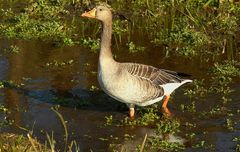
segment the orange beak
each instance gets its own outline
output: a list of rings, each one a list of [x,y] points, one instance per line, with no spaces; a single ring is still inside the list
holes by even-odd
[[[82,17],[95,18],[96,16],[96,8],[94,8],[90,11],[86,12],[81,15]]]

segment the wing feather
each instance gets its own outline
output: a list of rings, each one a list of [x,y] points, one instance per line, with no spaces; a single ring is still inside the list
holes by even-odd
[[[122,72],[124,71],[124,74],[129,74],[134,77],[131,81],[135,81],[138,86],[139,91],[141,91],[140,95],[137,97],[136,102],[142,103],[151,101],[152,100],[156,99],[163,96],[164,94],[164,90],[162,86],[163,85],[169,83],[180,83],[185,80],[180,77],[179,77],[177,72],[161,69],[155,68],[155,67],[142,64],[130,63],[121,63],[120,67]]]
[[[131,63],[126,63],[125,65],[128,72],[132,75],[136,77],[138,77],[142,79],[148,80],[152,85],[156,85],[158,86],[163,85],[169,83],[180,83],[185,79],[180,78],[177,74],[177,72],[162,69],[154,68],[156,67],[141,64]],[[135,70],[132,70],[133,69]]]

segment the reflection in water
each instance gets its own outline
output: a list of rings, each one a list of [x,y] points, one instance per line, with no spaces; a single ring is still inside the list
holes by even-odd
[[[5,103],[7,107],[8,108],[12,111],[15,111],[9,114],[9,119],[14,121],[15,124],[19,126],[23,125],[22,124],[21,122],[22,122],[21,114],[19,111],[20,104],[21,100],[21,95],[19,94],[14,90],[10,89],[6,89],[4,92],[5,99]],[[8,80],[12,80],[12,81],[17,83],[21,83],[21,79],[23,74],[23,69],[25,68],[24,61],[25,60],[24,56],[17,55],[13,55],[8,58],[8,67],[4,73],[6,73],[7,77],[6,79]],[[7,48],[10,47],[10,44],[6,43],[5,44]]]
[[[136,147],[140,145],[142,145],[144,139],[147,134],[147,138],[151,138],[156,137],[157,139],[161,139],[170,143],[178,143],[182,145],[184,145],[186,141],[186,140],[179,136],[178,136],[171,134],[164,135],[160,134],[156,134],[154,129],[147,128],[141,127],[143,128],[139,128],[135,134],[137,134],[137,136],[132,139],[134,140],[126,140],[122,142],[122,143],[118,145],[117,144],[112,148],[115,150],[126,152],[132,152],[136,151]],[[144,149],[148,152],[154,152],[157,150],[153,149]],[[164,137],[168,136],[167,137],[167,138]]]
[[[11,110],[11,112],[8,116],[8,118],[9,120],[14,122],[14,124],[18,126],[22,126],[23,125],[22,122],[22,117],[20,112],[19,111],[20,104],[21,100],[21,95],[15,91],[9,89],[5,91],[6,101],[5,99],[6,105],[6,107]]]
[[[59,111],[67,122],[69,132],[70,140],[76,140],[82,151],[90,151],[91,148],[94,151],[105,151],[111,143],[115,142],[125,146],[129,150],[135,148],[138,143],[140,145],[146,133],[150,136],[156,136],[151,128],[132,127],[124,127],[104,126],[105,120],[105,116],[111,115],[118,120],[122,120],[126,116],[127,112],[119,110],[120,104],[100,91],[93,93],[88,90],[93,85],[98,87],[96,72],[97,70],[98,54],[91,53],[87,50],[80,47],[71,47],[55,48],[50,45],[44,44],[37,42],[26,42],[19,41],[11,42],[2,40],[0,43],[0,48],[7,48],[13,44],[17,45],[20,49],[20,53],[16,54],[11,54],[4,56],[0,56],[0,80],[11,80],[17,84],[25,84],[20,88],[7,88],[3,90],[4,96],[0,98],[12,111],[9,118],[14,120],[16,125],[29,128],[34,127],[34,134],[42,141],[46,141],[46,135],[41,132],[54,132],[54,138],[60,143],[56,146],[62,147],[61,141],[64,139],[64,132],[60,120],[50,108],[60,103],[54,102],[60,99],[66,103],[80,105],[79,107],[62,105]],[[187,59],[175,58],[169,58],[163,62],[160,60],[164,57],[159,50],[151,49],[151,53],[147,52],[143,52],[138,55],[134,54],[129,55],[124,49],[120,49],[121,51],[115,52],[118,61],[131,61],[148,64],[158,67],[192,74],[195,77],[201,78],[205,70],[202,64],[199,65],[198,60],[191,61]],[[218,142],[215,137],[228,138],[230,143],[233,136],[224,132],[220,132],[225,129],[222,124],[225,119],[221,118],[214,119],[207,121],[194,119],[199,117],[186,114],[179,110],[180,105],[187,102],[180,89],[176,91],[174,96],[170,105],[176,116],[189,122],[198,124],[199,128],[196,128],[199,132],[198,138],[203,136],[211,143]],[[233,103],[231,108],[236,110],[240,108],[239,100],[239,92],[236,91],[233,95]],[[64,66],[45,66],[49,63],[54,61],[65,62],[73,60],[72,64]],[[201,102],[201,108],[205,108],[216,102],[216,98],[214,97],[207,102]],[[136,135],[133,141],[124,141],[124,134]],[[111,141],[110,135],[120,138],[117,140]],[[239,91],[240,85],[236,84],[235,89]],[[177,136],[178,142],[184,142],[181,138]],[[204,131],[211,132],[208,134],[203,134]],[[152,59],[152,56],[156,57],[156,61]],[[234,135],[239,135],[239,132],[235,132]],[[90,100],[91,104],[84,104],[84,102],[88,103]],[[100,139],[110,139],[106,141]],[[217,125],[219,128],[212,127]]]

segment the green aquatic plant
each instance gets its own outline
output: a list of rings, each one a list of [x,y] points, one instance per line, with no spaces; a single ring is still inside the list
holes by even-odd
[[[19,53],[20,49],[18,46],[14,45],[10,45],[10,47],[9,48],[5,48],[3,51],[6,53],[11,53],[15,54]]]
[[[184,125],[188,128],[196,128],[197,124],[196,126],[196,123],[187,122],[186,121]]]
[[[195,102],[194,100],[192,103],[188,105],[182,104],[181,103],[180,107],[183,112],[186,111],[193,113],[197,112],[196,111],[196,107]]]
[[[9,111],[5,106],[1,104],[0,107],[0,111],[4,113],[8,113]]]
[[[204,148],[206,144],[206,141],[202,140],[203,141],[200,141],[192,147],[196,148]]]
[[[4,82],[2,81],[0,81],[0,89],[3,88],[4,88]]]
[[[105,116],[105,123],[106,125],[119,126],[133,126],[131,127],[138,126],[156,126],[156,123],[159,123],[160,120],[162,123],[162,116],[159,112],[159,109],[155,107],[147,107],[145,108],[141,109],[140,108],[138,116],[139,115],[136,119],[133,120],[131,119],[127,116],[125,117],[121,120],[114,120],[113,116],[112,115],[108,116]]]
[[[160,118],[158,114],[151,112],[149,112],[144,114],[140,117],[141,118],[137,120],[137,124],[143,126],[145,126],[155,123],[157,119],[158,120]]]
[[[93,39],[89,37],[87,38],[82,39],[80,43],[85,47],[92,49],[90,50],[93,51],[95,54],[100,48],[100,39]]]
[[[227,56],[235,57],[234,50],[237,49],[236,44],[237,41],[236,36],[237,30],[237,26],[239,22],[239,8],[237,4],[232,3],[228,1],[222,5],[215,4],[216,1],[210,3],[209,5],[207,1],[187,1],[185,2],[177,0],[178,1],[163,1],[155,2],[151,1],[134,3],[134,10],[136,14],[140,14],[148,17],[147,22],[143,27],[147,32],[150,36],[151,42],[157,45],[163,45],[168,47],[170,53],[177,53],[184,56],[189,57],[201,54],[201,55],[206,54],[205,60],[223,53],[229,55]],[[225,39],[227,39],[226,45],[223,46]],[[134,21],[138,23],[141,21]],[[210,14],[209,12],[215,12]],[[209,56],[210,53],[213,56]]]
[[[37,140],[32,138],[26,138],[25,136],[21,135],[19,135],[11,133],[1,133],[0,136],[0,150],[3,151],[10,152],[16,151],[20,152],[31,151],[36,151],[49,152],[50,150],[48,149],[42,144]]]
[[[237,151],[235,152],[240,152],[240,137],[234,137],[232,141],[239,143],[237,144],[235,150]]]
[[[224,125],[228,128],[226,129],[233,131],[234,129],[234,127],[237,123],[233,120],[231,118],[227,118],[226,121],[226,125]]]
[[[228,111],[227,110],[226,108],[222,107],[221,108],[218,104],[216,107],[212,107],[209,111],[204,111],[200,113],[200,117],[206,118],[219,116],[220,115],[226,115]]]
[[[99,91],[101,89],[96,86],[92,85],[89,90],[93,92]]]
[[[240,152],[240,137],[234,137],[232,141],[239,143],[237,144],[235,150],[237,151],[235,152]]]
[[[215,63],[212,69],[213,75],[211,78],[211,86],[209,89],[213,92],[220,94],[221,94],[222,97],[221,98],[224,104],[232,100],[229,97],[230,93],[234,91],[233,89],[232,89],[228,86],[232,81],[233,78],[240,75],[240,69],[236,67],[237,63],[238,62],[232,61],[226,61],[221,64],[217,63]]]
[[[107,125],[112,125],[113,121],[113,119],[112,115],[108,116],[105,116],[106,123],[104,124]]]
[[[63,67],[68,66],[73,64],[74,60],[71,59],[67,61],[60,61],[62,62],[54,60],[51,62],[46,63],[46,67]]]
[[[19,84],[17,83],[12,80],[3,80],[1,81],[0,82],[0,86],[3,88],[7,88],[5,87],[12,88],[21,88],[25,85],[22,83]]]
[[[115,39],[115,43],[118,45],[119,42],[121,45],[122,41],[122,35],[125,33],[129,32],[129,30],[128,26],[129,26],[127,21],[125,20],[114,20],[113,23],[112,27],[114,39]]]
[[[219,94],[221,98],[223,104],[225,104],[231,101],[230,95],[234,90],[229,87],[229,86],[234,78],[240,75],[240,69],[238,66],[238,62],[234,61],[224,61],[220,63],[215,62],[208,73],[210,79],[206,80],[203,79],[194,81],[192,86],[193,88],[186,89],[184,94],[188,96],[189,98],[194,100],[198,99],[202,97],[206,97],[207,95],[214,94]],[[183,105],[182,108],[184,108]]]
[[[161,138],[149,137],[146,142],[146,149],[148,148],[153,150],[160,151],[172,151],[176,152],[178,151],[182,151],[186,148],[185,147],[183,144],[175,142],[169,142],[165,140],[159,139]]]
[[[156,131],[157,134],[174,134],[179,132],[180,130],[179,131],[180,127],[179,129],[180,125],[180,121],[176,119],[172,119],[164,118],[166,119],[161,119],[156,125],[157,128]]]
[[[188,96],[191,99],[198,99],[206,96],[209,92],[209,91],[206,85],[206,81],[203,79],[201,80],[194,80],[192,84],[192,88],[189,88],[184,90],[184,95]]]
[[[158,109],[153,107],[147,107],[145,108],[140,110],[139,115],[139,117],[138,118],[133,120],[129,119],[129,117],[126,117],[122,120],[121,120],[119,125],[122,126],[122,125],[137,126],[145,126],[154,125],[161,117],[159,115]]]
[[[169,1],[165,0],[156,2],[152,0],[148,0],[128,2],[118,0],[111,4],[113,9],[119,16],[123,16],[121,20],[119,19],[113,21],[113,34],[117,48],[121,45],[125,45],[126,42],[122,41],[123,37],[127,37],[127,42],[134,44],[138,43],[133,40],[130,41],[130,37],[135,37],[136,33],[147,33],[147,38],[155,45],[165,46],[165,50],[170,54],[177,54],[189,57],[197,55],[205,55],[204,60],[214,59],[222,54],[226,54],[229,59],[236,59],[239,51],[238,47],[237,38],[240,10],[237,4],[227,1],[221,4],[216,1],[182,1],[178,0],[174,1]],[[71,1],[65,1],[41,0],[39,1],[25,1],[25,8],[19,13],[15,12],[11,8],[7,9],[2,9],[0,12],[2,21],[0,25],[1,36],[9,38],[37,39],[52,40],[58,45],[75,45],[80,43],[77,40],[81,39],[89,22],[82,21],[81,25],[76,25],[73,18],[70,26],[65,18],[69,18],[74,10],[70,10],[72,6],[81,8],[89,5],[90,1],[81,1],[77,0]],[[84,45],[94,50],[100,47],[96,47],[95,43],[91,44],[85,41]],[[124,13],[117,13],[120,10],[126,10],[126,6],[128,9],[125,14],[131,14],[131,16],[126,18]],[[99,27],[95,26],[92,33],[99,33]],[[78,32],[79,27],[82,33]]]
[[[225,61],[222,63],[217,63],[217,62],[215,63],[213,68],[212,71],[215,75],[216,75],[233,76],[231,77],[235,76],[239,76],[240,75],[239,70],[238,66],[237,68],[238,62],[234,61]]]
[[[195,133],[194,133],[188,133],[184,136],[188,137],[186,138],[192,140],[195,139],[196,135]]]
[[[215,147],[213,146],[215,145],[209,144],[204,140],[199,140],[201,141],[198,141],[192,145],[192,148],[196,149],[200,149],[204,151],[216,151]]]
[[[235,62],[239,59],[239,38],[240,8],[238,2],[209,0],[202,0],[198,1],[194,0],[187,1],[177,0],[166,0],[158,1],[150,0],[132,1],[130,2],[117,0],[112,3],[114,11],[119,9],[124,10],[122,16],[126,15],[130,20],[114,20],[113,25],[113,47],[126,48],[126,44],[130,53],[138,53],[147,50],[145,48],[158,46],[160,51],[166,51],[168,57],[174,55],[188,57],[197,56],[203,60],[200,64],[206,62],[208,67],[207,75],[203,79],[200,75],[189,88],[185,91],[185,95],[191,99],[191,102],[179,105],[184,115],[190,112],[195,118],[195,114],[201,118],[207,119],[224,116],[223,123],[224,127],[231,131],[235,129],[235,120],[227,114],[234,112],[227,108],[229,103],[231,103],[231,95],[234,90],[230,86],[235,79],[239,74],[239,63]],[[83,19],[76,17],[82,9],[90,5],[91,1],[85,1],[75,0],[71,1],[63,0],[43,0],[37,1],[25,0],[22,8],[19,10],[15,8],[6,7],[0,10],[0,34],[1,38],[30,40],[34,39],[52,42],[58,46],[63,45],[81,45],[88,49],[95,52],[99,49],[100,40],[96,38],[99,33],[99,27],[93,22],[84,21]],[[193,130],[197,128],[193,122],[188,122],[177,120],[168,120],[157,112],[157,108],[147,109],[139,111],[138,116],[135,120],[131,120],[127,117],[119,122],[112,116],[105,116],[106,124],[110,126],[150,126],[155,129],[157,133],[161,134],[174,133],[179,133],[181,125]],[[146,146],[152,145],[153,151],[175,151],[184,149],[183,145],[175,143],[170,143],[160,138],[149,137]],[[52,101],[60,105],[81,107],[90,104],[87,100],[75,102],[76,98],[57,98]],[[205,102],[208,96],[217,96],[217,104],[202,111],[198,111],[199,102]],[[191,147],[202,148],[207,147],[206,141],[202,139],[198,139],[198,133],[194,132],[186,135],[187,138],[196,140],[197,144]],[[54,61],[46,63],[46,67],[64,67],[68,65],[72,65],[73,61]],[[19,88],[23,86],[10,82],[0,82],[0,88],[9,87]],[[12,53],[22,51],[15,45],[11,45],[7,51]],[[48,139],[54,149],[54,138],[49,135]],[[93,91],[99,90],[95,86],[91,86],[90,90]],[[239,141],[237,141],[236,151],[240,151]],[[110,141],[111,138],[101,138],[102,142],[106,140]],[[150,42],[156,46],[148,46]],[[0,107],[0,111],[8,110]],[[96,75],[96,70],[91,73]],[[88,32],[94,34],[89,36]],[[221,61],[224,59],[228,59],[228,61]],[[147,41],[146,43],[139,43]]]
[[[195,29],[193,28],[189,25],[182,25],[181,27],[181,23],[177,24],[176,24],[174,28],[169,32],[169,30],[164,30],[157,32],[155,37],[152,43],[161,45],[163,44],[169,46],[171,49],[171,51],[175,51],[181,55],[188,57],[198,55],[201,53],[199,49],[199,48],[204,49],[204,47],[208,45],[209,40],[208,36],[203,33],[199,32]]]
[[[78,42],[74,42],[71,38],[66,37],[64,38],[63,39],[63,43],[68,46],[72,46],[76,44]]]
[[[1,120],[0,125],[0,130],[2,128],[10,125],[10,121],[6,119],[8,114],[12,113],[11,112],[5,105],[0,104],[0,113],[1,117],[3,117],[5,118]]]
[[[126,134],[124,134],[124,140],[130,140],[134,138],[134,135]]]
[[[68,14],[69,12],[64,8],[66,4],[62,3],[64,1],[46,0],[39,0],[39,1],[31,3],[24,9],[26,13],[33,17],[43,20],[52,20],[53,18],[56,19],[61,19],[63,14]]]
[[[240,142],[240,137],[234,137],[232,141],[236,142]]]
[[[240,144],[237,144],[236,148],[236,152],[240,152]]]
[[[55,41],[58,41],[65,38],[65,40],[67,36],[67,32],[69,32],[69,29],[59,21],[53,21],[55,20],[47,21],[42,21],[34,19],[31,19],[29,15],[25,13],[21,13],[21,14],[10,17],[9,21],[5,21],[5,23],[1,25],[0,26],[1,35],[10,39],[12,38],[16,38],[27,39],[27,40],[32,39],[40,39],[47,40],[51,39]]]
[[[53,1],[44,1],[43,0],[28,4],[22,12],[18,13],[14,12],[11,8],[9,9],[0,9],[0,13],[2,16],[2,20],[0,24],[0,35],[9,39],[25,39],[29,40],[34,39],[50,40],[68,45],[73,45],[73,41],[70,37],[71,33],[71,30],[62,19],[63,14],[67,15],[68,11],[64,9],[65,8],[61,6],[57,6],[51,2]]]
[[[143,52],[145,49],[145,47],[137,46],[132,42],[130,42],[126,44],[130,53]]]

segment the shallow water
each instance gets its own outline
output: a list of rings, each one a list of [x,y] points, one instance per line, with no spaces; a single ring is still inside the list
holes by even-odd
[[[154,130],[149,127],[126,127],[104,126],[105,122],[105,116],[113,115],[114,120],[120,120],[127,116],[127,109],[125,105],[120,103],[109,97],[101,91],[90,91],[91,86],[98,86],[96,75],[98,55],[97,53],[93,53],[86,49],[79,46],[73,47],[65,47],[57,48],[49,44],[36,41],[15,41],[1,40],[0,45],[1,51],[11,45],[17,45],[21,51],[17,54],[10,53],[1,55],[0,60],[0,80],[12,80],[15,84],[24,84],[19,88],[11,86],[1,90],[2,95],[0,98],[1,103],[11,110],[11,114],[7,115],[7,119],[12,120],[15,127],[8,128],[4,131],[16,132],[18,133],[22,132],[19,126],[33,130],[35,136],[42,142],[46,140],[46,131],[50,134],[54,131],[54,137],[57,141],[57,147],[63,149],[64,130],[58,117],[50,108],[60,104],[59,111],[67,123],[70,140],[76,140],[79,146],[82,151],[108,151],[110,143],[114,143],[122,145],[126,151],[133,151],[139,143],[141,144],[145,134],[154,135]],[[186,97],[182,95],[183,91],[189,85],[185,85],[174,93],[171,101],[169,105],[175,117],[185,121],[197,123],[196,132],[196,139],[200,140],[205,140],[208,145],[213,144],[215,147],[215,151],[235,151],[236,143],[232,139],[240,136],[240,128],[239,123],[236,125],[237,131],[230,131],[224,127],[226,118],[221,116],[205,119],[198,118],[199,113],[193,114],[180,111],[180,104],[185,104],[190,101]],[[123,47],[120,51],[115,52],[118,61],[133,61],[152,65],[166,69],[178,71],[191,74],[193,79],[207,78],[205,74],[207,70],[206,66],[199,64],[197,60],[191,60],[178,57],[165,58],[163,54],[156,48],[152,48],[152,50],[136,54],[130,54]],[[233,100],[228,108],[232,110],[240,109],[239,95],[240,87],[239,82],[231,86],[236,90],[231,96]],[[201,110],[209,110],[210,106],[218,103],[219,98],[214,96],[203,101],[196,102],[196,106]],[[62,66],[51,65],[54,61],[63,62],[67,62],[73,59],[73,63]],[[187,146],[186,151],[205,151],[205,149],[192,149]],[[124,139],[124,134],[128,134],[134,137],[127,140]],[[234,120],[238,120],[240,114],[233,116]],[[182,134],[187,133],[187,130],[182,130]],[[184,140],[179,135],[180,141]]]
[[[103,152],[110,151],[109,144],[117,144],[116,149],[128,152],[135,151],[137,145],[141,144],[146,133],[149,136],[156,136],[153,127],[136,127],[126,126],[122,127],[110,126],[105,126],[106,121],[104,117],[112,115],[114,120],[120,121],[126,117],[128,113],[127,107],[111,98],[100,90],[92,91],[92,88],[99,88],[97,80],[97,73],[98,53],[94,53],[87,49],[80,46],[66,47],[55,47],[50,43],[46,43],[38,41],[24,41],[18,40],[12,41],[0,39],[0,80],[10,80],[17,84],[22,84],[19,88],[12,85],[0,90],[0,103],[10,109],[11,113],[6,118],[0,115],[1,120],[6,119],[14,122],[11,127],[4,127],[1,131],[20,133],[28,133],[21,128],[25,128],[33,131],[34,136],[43,143],[47,140],[46,133],[50,134],[53,132],[54,138],[57,142],[57,148],[63,151],[64,147],[64,130],[60,120],[51,108],[60,104],[59,111],[67,123],[70,141],[75,139],[81,151],[101,151]],[[199,112],[195,113],[183,112],[179,105],[190,103],[189,99],[183,95],[183,90],[192,85],[187,84],[177,90],[172,96],[169,107],[174,115],[173,117],[180,119],[182,123],[181,132],[175,136],[171,136],[171,140],[186,143],[186,151],[210,151],[209,149],[199,148],[191,148],[192,141],[183,138],[183,135],[190,132],[184,126],[184,122],[196,123],[197,127],[193,129],[196,136],[196,142],[205,141],[207,146],[211,145],[215,146],[213,151],[223,152],[227,152],[235,151],[236,143],[232,139],[240,136],[240,124],[239,120],[240,114],[235,112],[240,109],[240,85],[238,80],[230,86],[236,91],[231,94],[232,101],[226,105],[228,110],[234,111],[235,115],[230,118],[236,122],[235,131],[230,131],[226,126],[226,114],[214,116],[209,118],[203,119],[199,117],[201,111],[208,111],[215,105],[220,103],[218,96],[213,95],[200,101],[196,101],[196,107]],[[208,71],[210,63],[203,63],[198,57],[189,59],[177,56],[166,57],[161,47],[154,47],[146,40],[145,33],[135,33],[131,40],[142,46],[147,46],[146,51],[137,53],[129,53],[126,46],[118,46],[113,42],[114,55],[117,61],[142,63],[165,69],[186,73],[191,75],[191,79],[209,79]],[[22,9],[25,3],[17,3],[10,7],[7,2],[0,4],[0,8],[7,8],[11,7],[16,10]],[[4,48],[8,48],[12,45],[15,45],[21,49],[17,54],[4,52]],[[126,133],[131,136],[126,139]],[[67,65],[60,65],[63,63]]]

